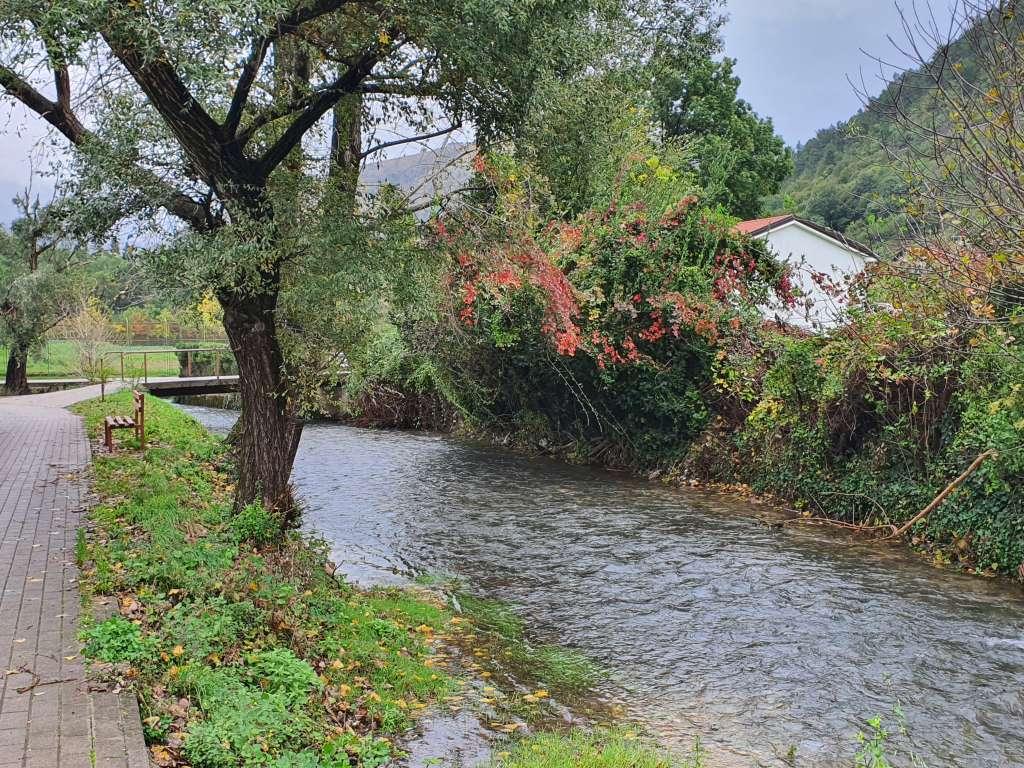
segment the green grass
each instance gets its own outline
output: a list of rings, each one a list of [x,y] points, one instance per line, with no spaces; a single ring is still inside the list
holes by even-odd
[[[28,378],[77,378],[81,376],[74,343],[62,340],[50,340],[40,350],[28,357]],[[149,376],[178,376],[179,364],[172,345],[129,346],[121,345],[109,345],[107,363],[116,378],[120,376],[120,352],[141,352],[158,353],[148,355],[145,368]],[[141,378],[144,371],[142,354],[133,354],[125,357],[125,378]],[[188,348],[224,346],[224,342],[196,343],[188,342]],[[6,361],[8,349],[0,344],[0,359]]]
[[[231,470],[222,442],[172,405],[147,397],[147,450],[141,453],[132,437],[122,439],[119,454],[94,456],[93,485],[102,502],[91,511],[92,529],[76,541],[76,559],[82,563],[83,643],[96,671],[136,687],[147,739],[158,764],[199,768],[378,768],[396,756],[401,739],[421,713],[448,706],[486,705],[487,719],[499,732],[512,733],[550,706],[548,690],[523,695],[521,682],[510,678],[507,692],[498,691],[480,641],[486,642],[494,662],[528,667],[532,680],[567,689],[591,683],[592,665],[573,651],[528,645],[521,619],[503,605],[462,596],[464,615],[456,616],[436,593],[384,589],[361,591],[327,574],[325,545],[289,534],[284,541],[270,542],[274,521],[257,505],[233,515]],[[540,735],[518,741],[494,759],[507,768],[697,767],[660,754],[649,744],[624,731]],[[106,414],[131,412],[130,393],[76,405],[95,440]],[[116,595],[120,614],[101,622],[90,621],[88,608],[96,595]],[[467,663],[451,664],[446,655],[461,647]]]
[[[391,741],[409,728],[418,712],[452,692],[453,681],[436,662],[435,648],[451,617],[445,607],[397,590],[361,592],[326,575],[324,548],[291,534],[281,546],[261,546],[259,513],[250,509],[242,526],[231,516],[230,483],[222,444],[174,407],[151,398],[147,403],[148,450],[133,454],[134,440],[125,439],[121,453],[94,457],[94,487],[104,502],[92,511],[95,528],[82,547],[83,587],[89,594],[117,595],[122,615],[90,626],[84,633],[87,653],[137,684],[148,733],[154,748],[196,768],[286,765],[318,766],[373,765],[391,753]],[[130,396],[122,392],[102,403],[94,401],[78,406],[94,436],[105,414],[130,410]]]
[[[493,765],[502,768],[618,768],[703,768],[705,754],[698,744],[689,756],[670,756],[649,742],[626,730],[615,731],[585,733],[577,731],[567,735],[542,733],[519,741],[510,751],[497,756]]]

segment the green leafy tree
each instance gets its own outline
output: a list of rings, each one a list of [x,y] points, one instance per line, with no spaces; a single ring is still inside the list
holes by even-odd
[[[568,217],[607,203],[623,160],[646,142],[656,127],[651,121],[658,99],[663,98],[661,81],[665,68],[663,51],[673,51],[677,66],[671,73],[678,78],[690,70],[691,62],[706,62],[719,51],[722,18],[718,13],[719,3],[712,0],[674,8],[674,12],[645,28],[653,55],[646,57],[624,55],[611,57],[573,78],[558,76],[540,81],[524,127],[516,141],[517,156],[543,175],[553,214]],[[690,166],[695,157],[692,151],[685,161]]]
[[[653,87],[653,96],[659,120],[668,136],[689,139],[707,204],[723,206],[730,214],[749,219],[762,213],[764,199],[778,192],[783,181],[792,172],[792,157],[783,140],[776,135],[771,120],[760,118],[748,103],[738,97],[739,79],[734,74],[734,60],[674,54],[663,59]]]
[[[47,332],[67,317],[73,309],[81,281],[81,254],[61,247],[61,237],[53,232],[53,218],[49,210],[29,201],[27,196],[15,200],[23,215],[12,226],[9,232],[0,230],[0,337],[9,347],[4,386],[6,393],[15,395],[28,393],[27,369],[29,353],[40,344]]]
[[[710,416],[705,397],[710,385],[715,357],[725,339],[745,335],[747,326],[763,322],[753,306],[786,287],[784,272],[759,242],[746,240],[731,229],[734,219],[701,206],[691,178],[679,170],[679,142],[656,142],[648,133],[646,145],[637,139],[613,169],[608,198],[570,221],[539,217],[530,189],[538,183],[535,172],[505,156],[491,155],[478,162],[480,173],[495,189],[495,209],[480,216],[469,211],[437,234],[452,256],[444,330],[431,351],[438,366],[448,371],[459,407],[471,420],[489,429],[526,433],[549,440],[571,440],[608,463],[638,466],[668,464],[677,459]]]
[[[78,150],[76,161],[83,208],[99,223],[129,215],[163,225],[161,234],[177,246],[160,251],[158,271],[203,293],[213,291],[224,310],[224,325],[241,370],[242,416],[236,442],[238,473],[236,504],[240,509],[257,500],[274,509],[289,509],[288,479],[301,431],[299,404],[281,340],[280,296],[312,259],[334,250],[321,239],[342,230],[356,218],[354,181],[361,161],[393,145],[471,124],[481,143],[514,134],[528,108],[536,81],[550,73],[571,77],[607,52],[610,41],[625,41],[616,52],[643,55],[642,23],[688,4],[658,0],[630,3],[607,0],[499,0],[359,2],[355,0],[198,0],[175,2],[93,0],[4,0],[0,5],[0,88],[52,126]],[[379,127],[406,134],[406,138],[363,141]]]

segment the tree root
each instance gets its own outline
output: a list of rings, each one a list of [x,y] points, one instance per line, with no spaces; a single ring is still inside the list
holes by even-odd
[[[844,522],[823,517],[798,517],[783,521],[782,525],[793,524],[813,524],[841,528],[854,531],[860,533],[871,533],[880,530],[888,530],[893,533],[896,529],[896,526],[891,524],[871,525]]]

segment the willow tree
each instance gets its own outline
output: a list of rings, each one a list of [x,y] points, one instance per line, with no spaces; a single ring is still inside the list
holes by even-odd
[[[14,200],[22,215],[11,225],[10,233],[0,228],[0,339],[9,347],[3,389],[9,395],[20,395],[29,393],[27,373],[29,353],[40,345],[46,333],[70,315],[82,284],[81,276],[82,252],[78,249],[69,249],[62,241],[62,232],[55,225],[54,212],[58,207],[43,207],[31,201],[27,194]]]
[[[346,220],[354,215],[359,162],[394,143],[470,125],[480,143],[511,135],[528,109],[535,83],[545,77],[568,77],[585,70],[609,52],[609,39],[643,31],[650,20],[689,3],[664,0],[91,0],[0,0],[0,87],[75,146],[83,204],[95,203],[159,225],[166,239],[186,238],[190,246],[164,259],[161,269],[175,278],[214,291],[224,309],[224,326],[239,365],[242,401],[236,506],[258,501],[277,509],[287,504],[289,475],[302,428],[280,338],[279,300],[283,282],[312,250],[295,218],[315,208],[324,217]],[[393,134],[364,147],[366,127],[389,127]]]

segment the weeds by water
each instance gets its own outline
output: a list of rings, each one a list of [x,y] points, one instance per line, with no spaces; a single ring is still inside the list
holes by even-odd
[[[516,670],[517,675],[531,678],[541,685],[559,689],[567,693],[578,693],[591,689],[606,677],[605,672],[586,656],[572,649],[551,645],[535,645],[526,638],[523,621],[511,607],[497,601],[487,600],[460,592],[456,599],[462,611],[481,632],[490,634],[500,647],[503,659]]]
[[[867,730],[859,732],[857,736],[858,749],[855,756],[855,768],[892,768],[894,756],[903,757],[910,768],[928,768],[923,760],[914,752],[905,715],[898,701],[893,705],[890,720],[879,715],[866,721]]]
[[[576,768],[703,768],[705,761],[705,753],[698,742],[689,756],[669,756],[630,731],[614,730],[615,731],[584,733],[579,731],[569,735],[542,734],[521,741],[509,752],[499,758],[501,768],[562,768],[567,765]]]

